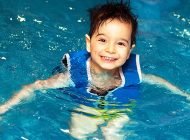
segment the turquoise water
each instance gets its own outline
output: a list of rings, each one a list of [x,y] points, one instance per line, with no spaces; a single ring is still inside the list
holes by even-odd
[[[84,36],[88,31],[89,24],[88,17],[86,10],[94,5],[103,2],[100,0],[93,1],[81,0],[40,0],[26,1],[18,0],[17,2],[9,0],[6,1],[0,0],[0,27],[1,31],[0,36],[0,103],[4,102],[12,96],[14,92],[20,89],[22,85],[33,82],[37,79],[45,79],[51,76],[52,69],[59,64],[63,54],[70,51],[85,49]],[[190,14],[189,16],[190,1],[184,0],[175,0],[168,2],[161,0],[135,0],[131,2],[133,10],[139,17],[139,30],[135,52],[139,53],[141,57],[141,67],[144,72],[154,74],[162,77],[186,91],[190,91],[189,83],[190,75],[190,51],[189,47],[190,41]],[[137,103],[137,105],[130,116],[131,122],[122,129],[126,135],[126,139],[149,140],[155,139],[182,140],[186,140],[190,139],[190,117],[189,101],[183,97],[172,93],[164,88],[158,86],[143,84],[141,91],[141,98]],[[0,123],[0,139],[10,140],[21,139],[37,140],[60,139],[73,139],[67,132],[69,125],[70,112],[77,105],[68,94],[64,94],[61,99],[56,96],[61,93],[56,90],[48,90],[46,95],[36,91],[36,96],[13,108],[9,112],[2,116]],[[91,135],[89,139],[95,137],[103,140],[102,133],[98,131]]]

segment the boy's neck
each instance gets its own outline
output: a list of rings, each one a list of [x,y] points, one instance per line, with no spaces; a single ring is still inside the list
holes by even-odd
[[[114,70],[101,70],[96,68],[98,67],[93,67],[93,65],[94,64],[90,63],[90,71],[91,79],[90,83],[92,87],[96,87],[106,90],[106,91],[110,89],[113,89],[121,85],[121,79],[120,75],[119,68]]]
[[[90,73],[93,75],[110,77],[114,77],[114,76],[119,74],[119,68],[112,70],[108,70],[99,68],[95,66],[97,64],[94,64],[90,59]]]
[[[99,77],[99,76],[103,78],[112,78],[118,75],[119,75],[119,70],[111,70],[107,71],[109,70],[104,70],[100,71],[95,69],[92,67],[90,67],[90,72],[92,76],[96,76]]]

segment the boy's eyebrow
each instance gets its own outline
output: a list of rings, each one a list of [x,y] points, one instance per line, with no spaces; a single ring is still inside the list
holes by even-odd
[[[96,37],[101,35],[105,35],[102,33],[98,33],[96,36]]]
[[[130,42],[128,40],[124,38],[120,38],[120,40],[124,41],[128,43]],[[97,37],[105,34],[102,33],[99,33],[95,36]]]
[[[130,42],[126,39],[121,38],[121,40],[125,41],[125,42],[129,43]]]

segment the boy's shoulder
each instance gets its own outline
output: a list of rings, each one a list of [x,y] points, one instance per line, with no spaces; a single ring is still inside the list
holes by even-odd
[[[77,51],[74,51],[64,54],[64,56],[72,58],[78,58],[85,57],[89,57],[90,56],[90,52],[89,54],[86,50],[81,50]],[[64,58],[64,57],[63,56],[63,58]]]

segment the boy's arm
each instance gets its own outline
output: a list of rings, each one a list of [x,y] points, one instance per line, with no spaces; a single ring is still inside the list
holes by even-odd
[[[162,78],[154,75],[148,74],[142,74],[142,76],[143,82],[151,84],[161,85],[160,86],[164,87],[169,90],[176,94],[186,97],[188,99],[190,99],[190,95],[187,93],[183,91],[176,86],[174,85]]]
[[[15,93],[15,95],[10,99],[2,105],[0,107],[0,114],[2,114],[9,110],[12,107],[20,103],[21,101],[30,97],[34,91],[38,90],[51,89],[49,88],[54,89],[64,87],[66,87],[72,84],[72,82],[70,78],[70,76],[67,71],[67,73],[62,73],[55,75],[50,78],[46,80],[38,80],[35,82],[31,84],[24,86],[23,87],[19,92]]]

